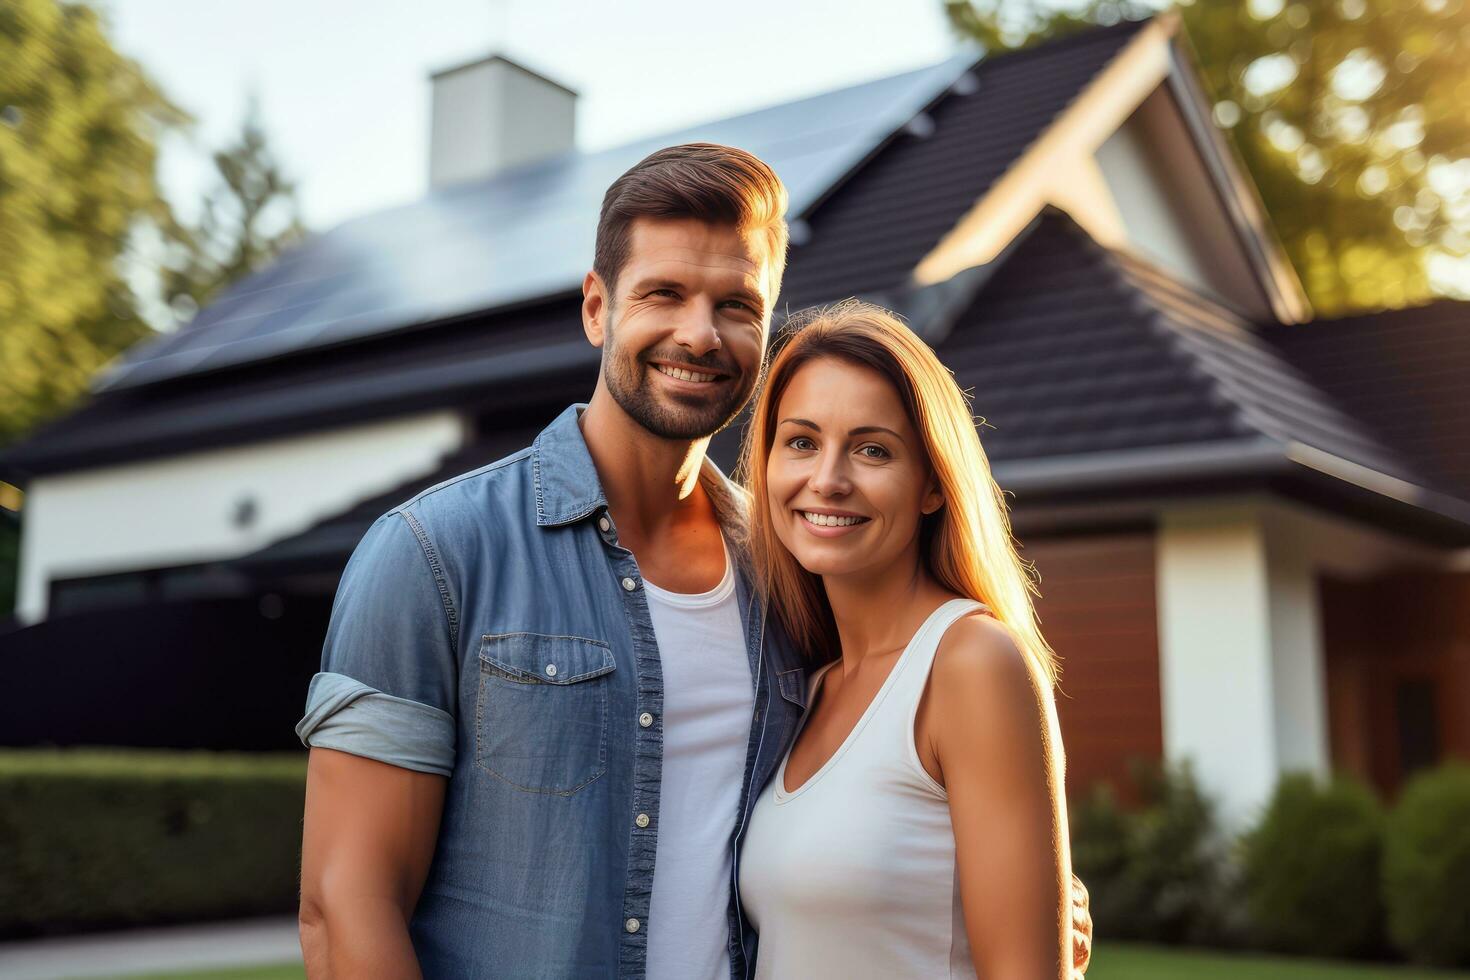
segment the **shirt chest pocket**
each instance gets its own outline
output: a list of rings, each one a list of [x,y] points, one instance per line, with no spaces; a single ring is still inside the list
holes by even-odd
[[[528,633],[483,635],[479,654],[480,678],[476,717],[476,763],[484,770],[523,791],[569,796],[601,776],[607,768],[609,677],[616,665],[609,645],[596,639]]]

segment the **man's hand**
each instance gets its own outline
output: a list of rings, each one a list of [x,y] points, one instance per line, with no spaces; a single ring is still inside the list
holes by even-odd
[[[1077,980],[1083,977],[1090,963],[1092,949],[1093,925],[1090,909],[1090,896],[1083,882],[1074,874],[1072,878],[1072,907],[1074,975]]]

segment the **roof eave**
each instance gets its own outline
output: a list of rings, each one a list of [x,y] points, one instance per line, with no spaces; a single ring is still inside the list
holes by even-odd
[[[1200,81],[1202,75],[1188,38],[1180,26],[1177,14],[1170,14],[1169,72],[1166,81],[1204,161],[1268,303],[1280,322],[1299,323],[1312,319],[1313,311],[1303,286],[1271,224],[1263,203],[1234,147],[1214,123],[1211,105]]]
[[[1020,512],[1032,506],[1047,508],[1071,501],[1105,509],[1128,497],[1147,496],[1164,501],[1173,492],[1197,493],[1254,486],[1300,487],[1339,504],[1350,504],[1353,512],[1411,536],[1445,547],[1470,545],[1470,502],[1385,474],[1302,443],[1280,441],[1264,436],[1208,443],[997,462],[991,467],[998,484],[1013,497]]]

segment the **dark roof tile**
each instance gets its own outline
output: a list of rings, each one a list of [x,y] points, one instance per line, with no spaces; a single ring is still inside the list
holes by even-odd
[[[1361,425],[1414,461],[1417,468],[1434,476],[1447,491],[1470,500],[1470,357],[1470,302],[1446,299],[1422,306],[1294,325],[1272,325],[1264,335],[1303,376],[1346,408]]]
[[[1424,485],[1424,474],[1351,416],[1236,313],[1197,294],[1154,267],[1099,246],[1065,215],[1050,210],[1034,224],[937,350],[964,386],[973,389],[975,413],[988,421],[981,434],[988,453],[998,462],[1267,437],[1283,446],[1296,441],[1391,476]]]

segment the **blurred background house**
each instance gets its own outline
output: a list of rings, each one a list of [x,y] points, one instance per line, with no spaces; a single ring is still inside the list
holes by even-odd
[[[429,196],[313,235],[209,302],[188,328],[139,344],[97,378],[87,403],[0,452],[0,476],[26,490],[15,632],[6,635],[0,744],[98,744],[260,749],[289,747],[344,561],[373,517],[419,490],[523,447],[564,405],[591,392],[598,356],[580,334],[578,304],[602,191],[623,170],[659,146],[700,139],[742,146],[769,160],[791,189],[792,246],[782,310],[859,294],[899,310],[969,388],[998,481],[1011,496],[1016,531],[1040,574],[1042,626],[1065,662],[1060,706],[1073,793],[1103,781],[1130,795],[1129,760],[1189,759],[1232,823],[1260,808],[1284,771],[1347,769],[1391,795],[1409,773],[1470,748],[1470,304],[1447,299],[1397,312],[1318,318],[1213,110],[1174,16],[1088,30],[1015,53],[962,59],[589,154],[575,150],[576,92],[508,58],[497,55],[434,74]],[[715,460],[732,467],[738,429],[716,438]]]

